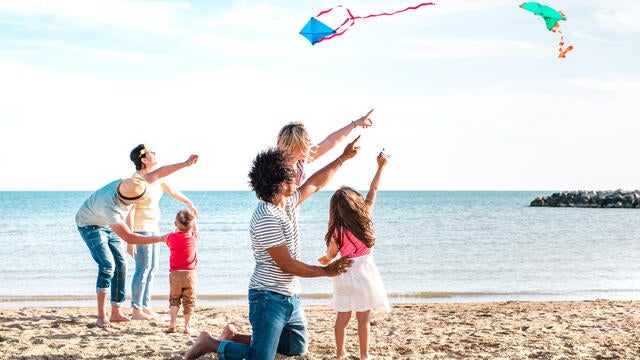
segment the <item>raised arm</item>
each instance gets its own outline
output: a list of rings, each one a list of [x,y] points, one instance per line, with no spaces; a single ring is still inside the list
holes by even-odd
[[[185,162],[182,162],[163,166],[153,171],[143,175],[143,177],[149,184],[159,179],[167,176],[181,169],[192,165],[198,161],[199,155],[192,154]]]
[[[345,161],[355,156],[361,148],[357,144],[361,136],[358,136],[354,141],[348,144],[341,155],[333,161],[321,169],[316,172],[299,187],[300,195],[297,205],[299,205],[311,195],[324,187],[335,174]]]
[[[374,109],[371,109],[367,114],[349,123],[348,124],[332,133],[314,147],[314,150],[311,154],[312,160],[316,160],[327,152],[332,149],[339,143],[344,140],[349,133],[358,126],[365,128],[372,126],[372,121],[370,116]]]
[[[198,212],[194,205],[189,198],[180,191],[179,190],[175,190],[163,181],[161,184],[163,191],[174,199],[183,203],[187,205],[190,211],[198,218]]]
[[[369,213],[371,213],[375,202],[378,188],[381,176],[382,173],[387,164],[388,160],[387,156],[381,151],[377,157],[377,161],[378,167],[370,185],[370,187],[365,200]]]
[[[325,266],[316,266],[307,264],[292,258],[286,244],[284,244],[279,246],[271,248],[268,251],[270,255],[283,272],[297,276],[304,277],[319,277],[326,276],[331,277],[346,272],[351,265],[353,260],[347,257],[338,259],[336,261]]]

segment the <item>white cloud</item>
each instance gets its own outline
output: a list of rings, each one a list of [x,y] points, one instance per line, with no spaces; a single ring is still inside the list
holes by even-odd
[[[151,57],[150,55],[139,52],[128,52],[107,50],[83,46],[79,46],[66,43],[62,41],[44,41],[22,40],[18,40],[13,43],[20,45],[25,45],[29,47],[34,47],[41,48],[45,47],[75,54],[94,56],[100,57],[113,60],[126,61],[148,61]]]
[[[640,79],[609,79],[587,78],[574,78],[566,80],[568,84],[577,88],[600,91],[612,92],[625,94],[635,98],[640,94]]]
[[[394,54],[396,56],[415,59],[442,59],[453,58],[457,59],[498,58],[504,59],[504,58],[528,56],[539,57],[546,50],[540,45],[522,41],[507,40],[492,38],[449,38],[437,37],[439,38],[404,39],[399,42],[409,45],[404,47],[406,51],[400,51],[401,56]]]
[[[296,17],[289,14],[286,8],[277,7],[265,2],[249,6],[243,6],[230,11],[215,17],[208,21],[209,25],[223,28],[226,26],[233,26],[243,30],[257,30],[267,32],[289,32],[291,24],[301,22]]]
[[[640,31],[640,23],[638,20],[640,17],[640,4],[635,0],[619,0],[617,1],[609,1],[605,3],[599,2],[592,9],[592,18],[595,22],[595,25],[601,28],[612,30],[619,33],[630,32],[636,32]]]
[[[134,29],[173,32],[180,31],[171,23],[176,13],[190,8],[189,3],[156,2],[135,2],[123,0],[57,0],[53,1],[39,0],[22,0],[18,1],[6,0],[0,0],[0,11],[9,12],[30,16],[37,15],[48,15],[56,17],[62,20],[70,20],[85,26],[94,26],[98,24],[117,26]]]

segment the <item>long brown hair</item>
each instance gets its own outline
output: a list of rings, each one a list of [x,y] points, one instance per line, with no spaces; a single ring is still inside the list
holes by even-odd
[[[337,233],[337,239],[342,239],[342,229],[347,229],[356,237],[362,241],[370,249],[375,243],[374,228],[368,208],[362,195],[352,188],[344,186],[334,192],[331,198],[329,208],[329,217],[328,230],[325,236],[325,241],[328,246],[333,236]]]

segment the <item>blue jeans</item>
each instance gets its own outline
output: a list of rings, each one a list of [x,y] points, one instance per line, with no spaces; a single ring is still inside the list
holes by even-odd
[[[93,258],[98,265],[98,274],[96,284],[96,293],[105,294],[111,291],[111,306],[120,306],[124,303],[126,296],[125,290],[126,272],[126,264],[125,257],[126,251],[123,245],[123,241],[108,227],[90,226],[78,227],[78,231],[88,247]]]
[[[249,290],[249,315],[252,328],[251,345],[236,343],[229,341],[222,341],[218,349],[218,359],[223,360],[234,360],[238,359],[257,360],[273,360],[277,353],[287,356],[298,356],[307,352],[308,337],[306,325],[307,321],[298,295],[287,296],[269,291],[259,290]]]
[[[150,297],[153,279],[158,270],[159,262],[160,243],[146,245],[136,245],[136,252],[134,258],[136,266],[132,281],[132,297],[131,306],[138,309],[150,307]],[[157,233],[144,231],[135,233],[147,236],[150,235],[160,235]]]

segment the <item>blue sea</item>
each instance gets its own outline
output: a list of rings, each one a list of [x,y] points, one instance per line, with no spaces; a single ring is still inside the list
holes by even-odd
[[[609,209],[528,207],[536,196],[551,195],[550,191],[379,191],[373,215],[377,237],[375,259],[392,302],[416,303],[429,302],[472,302],[526,300],[640,299],[640,209]],[[85,191],[27,192],[0,192],[0,309],[33,306],[95,306],[95,282],[97,268],[74,223],[75,213],[90,192]],[[257,203],[255,196],[249,191],[185,191],[200,211],[199,226],[202,239],[198,246],[199,268],[198,305],[246,305],[247,286],[254,265],[248,233],[248,222]],[[300,224],[303,261],[314,264],[325,251],[324,236],[327,224],[330,191],[322,191],[314,195],[301,206]],[[310,305],[328,303],[332,287],[330,278],[305,279],[301,280],[303,301]],[[160,270],[155,279],[153,306],[167,306],[169,249],[162,246]],[[163,232],[172,232],[174,215],[184,205],[164,195],[161,204],[163,213],[161,228]],[[130,258],[128,280],[130,284],[134,263]]]

